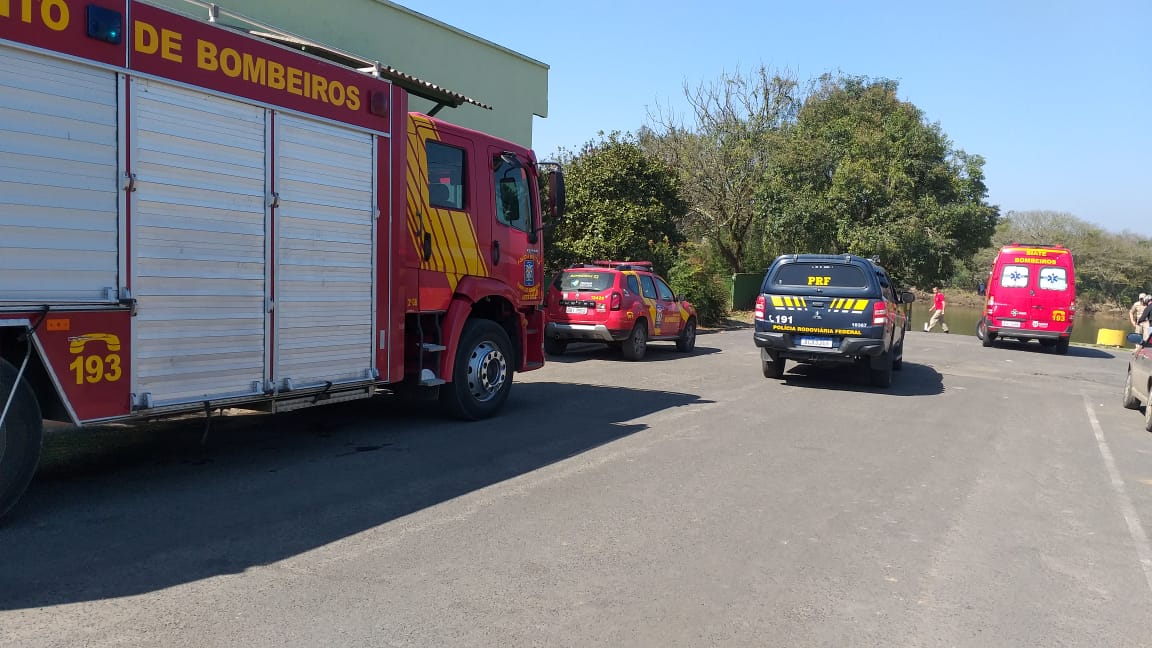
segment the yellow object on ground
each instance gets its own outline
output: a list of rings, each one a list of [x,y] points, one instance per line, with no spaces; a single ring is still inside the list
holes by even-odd
[[[1096,344],[1101,345],[1120,347],[1125,345],[1126,341],[1126,330],[1108,329],[1103,328],[1098,330],[1098,332]]]

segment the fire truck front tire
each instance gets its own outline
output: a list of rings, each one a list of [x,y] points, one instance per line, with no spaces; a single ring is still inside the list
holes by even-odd
[[[31,389],[25,381],[16,382],[17,369],[0,358],[0,413],[15,387],[15,392],[7,415],[0,428],[0,519],[12,508],[24,493],[36,470],[41,452],[43,421],[38,403]]]
[[[513,368],[512,364],[511,343],[507,334],[496,322],[484,319],[471,319],[465,324],[456,353],[452,382],[441,387],[440,398],[443,405],[456,417],[468,420],[479,420],[492,416],[503,406],[511,389]]]

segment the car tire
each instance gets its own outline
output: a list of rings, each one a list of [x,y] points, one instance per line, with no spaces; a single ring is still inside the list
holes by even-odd
[[[1123,407],[1127,409],[1136,410],[1140,408],[1141,402],[1132,389],[1132,379],[1131,370],[1129,369],[1124,386],[1123,399]]]
[[[637,361],[642,360],[646,352],[647,338],[647,326],[645,322],[641,321],[636,323],[628,337],[624,342],[621,348],[624,358],[631,361]]]
[[[896,371],[901,371],[903,368],[903,350],[904,340],[901,340],[895,352],[895,356],[892,365],[892,369]]]
[[[1054,350],[1056,354],[1063,355],[1067,355],[1069,349],[1070,343],[1070,338],[1060,338],[1060,339],[1055,346]]]
[[[875,387],[886,388],[891,387],[894,362],[891,353],[886,353],[881,355],[879,360],[880,368],[876,368],[874,362],[870,367],[870,374],[871,382]]]
[[[691,353],[695,347],[697,331],[696,320],[691,317],[685,324],[680,336],[676,342],[676,346],[679,351],[687,353]]]
[[[1145,406],[1145,419],[1144,426],[1146,431],[1152,432],[1152,404]]]
[[[440,400],[442,405],[457,418],[468,420],[478,420],[490,417],[498,411],[507,399],[512,385],[511,343],[505,330],[496,322],[485,319],[470,319],[465,324],[456,353],[452,382],[440,387]]]
[[[989,347],[993,347],[995,342],[996,336],[994,333],[988,331],[985,325],[985,331],[983,336],[980,336],[982,346],[987,348]]]
[[[774,379],[782,379],[786,369],[786,360],[782,358],[778,358],[774,361],[762,360],[762,371],[765,378]]]
[[[978,322],[976,326],[976,336],[978,340],[984,341],[986,334],[986,323],[984,318],[982,317]]]
[[[563,355],[566,351],[568,345],[568,341],[555,338],[545,338],[544,343],[544,349],[547,354],[557,356]]]
[[[25,380],[16,383],[17,369],[4,360],[0,358],[0,412],[6,403],[9,395],[15,392],[7,415],[0,430],[0,519],[18,502],[36,472],[42,447],[43,423],[41,412],[34,394]]]

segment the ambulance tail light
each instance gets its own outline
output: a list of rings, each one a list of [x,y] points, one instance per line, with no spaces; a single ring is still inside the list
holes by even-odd
[[[754,308],[754,317],[760,320],[764,320],[767,305],[767,301],[764,295],[762,294],[757,297]]]
[[[610,309],[613,311],[617,311],[621,309],[622,305],[622,294],[616,291],[613,291],[610,296]]]
[[[876,300],[873,305],[873,316],[872,325],[884,325],[887,321],[887,312],[886,303],[881,300]]]

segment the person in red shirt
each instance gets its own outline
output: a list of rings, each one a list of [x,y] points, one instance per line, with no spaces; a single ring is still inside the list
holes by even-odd
[[[924,326],[924,331],[927,332],[932,330],[939,323],[942,327],[943,333],[949,333],[949,329],[947,324],[943,320],[946,302],[945,296],[939,287],[933,287],[933,300],[932,311],[930,319]]]

